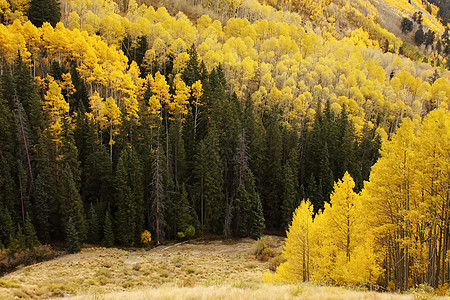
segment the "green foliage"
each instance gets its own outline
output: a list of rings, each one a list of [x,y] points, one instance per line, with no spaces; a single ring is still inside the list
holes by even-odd
[[[401,22],[401,29],[403,33],[408,33],[412,31],[413,29],[413,23],[409,18],[405,17],[404,17]]]
[[[422,26],[420,26],[417,31],[416,31],[414,36],[414,40],[416,44],[416,45],[420,46],[421,45],[425,42],[426,38],[424,31]]]
[[[195,234],[195,227],[193,227],[194,222],[191,212],[190,206],[189,204],[188,195],[184,184],[183,184],[180,195],[179,199],[179,203],[177,205],[177,235],[182,238],[185,237],[192,238],[193,236],[187,237],[187,229],[191,227],[190,231],[192,231],[192,227],[194,230],[194,236]],[[183,236],[180,236],[180,232],[181,232]]]
[[[88,233],[87,237],[89,242],[91,243],[95,243],[99,242],[100,238],[100,233],[99,235],[100,227],[99,222],[95,208],[93,204],[94,203],[91,203],[87,222],[88,224]]]
[[[49,213],[50,211],[49,206],[51,199],[50,200],[49,188],[48,184],[43,180],[41,175],[39,174],[36,179],[35,184],[35,204],[34,208],[35,222],[39,238],[44,243],[48,243],[50,240],[50,228]]]
[[[77,188],[73,179],[73,178],[70,166],[63,169],[62,183],[61,204],[60,208],[63,219],[63,223],[67,231],[68,223],[69,219],[72,219],[72,225],[75,227],[75,231],[78,236],[78,240],[80,243],[85,240],[86,236],[86,225],[85,218],[83,212],[83,204]]]
[[[27,249],[33,249],[38,246],[40,246],[40,243],[37,237],[35,228],[28,213],[26,215],[24,231],[25,235],[25,244]]]
[[[4,246],[5,245],[10,241],[10,237],[14,237],[15,233],[15,231],[14,224],[8,209],[3,207],[0,207],[0,242],[2,242]]]
[[[103,245],[108,248],[115,246],[114,245],[114,237],[113,224],[109,210],[106,211],[106,212],[104,224],[103,237]]]
[[[117,166],[115,179],[116,203],[117,207],[116,218],[116,241],[125,245],[132,245],[139,242],[140,238],[140,233],[143,231],[144,223],[142,211],[143,211],[143,198],[142,175],[142,168],[137,154],[133,148],[131,149],[124,149],[121,153]]]
[[[223,192],[223,168],[219,154],[219,143],[217,135],[217,130],[212,123],[210,129],[208,136],[200,142],[196,159],[197,163],[196,172],[199,180],[198,181],[200,191],[202,191],[200,197],[201,225],[208,231],[220,234],[223,228],[224,195]]]
[[[55,0],[32,0],[29,5],[28,14],[27,13],[28,18],[36,27],[40,27],[45,22],[50,23],[53,27],[57,25],[55,24],[60,21],[61,14],[60,9],[60,4]]]
[[[66,225],[66,251],[69,253],[76,253],[80,251],[81,249],[81,243],[79,237],[79,233],[76,228],[75,223],[71,217],[70,216]]]

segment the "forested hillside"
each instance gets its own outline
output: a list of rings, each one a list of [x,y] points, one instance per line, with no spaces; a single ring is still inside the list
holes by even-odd
[[[404,290],[416,283],[445,284],[450,273],[447,259],[448,239],[448,113],[450,94],[449,72],[444,67],[450,47],[448,33],[433,15],[420,14],[425,27],[443,38],[415,48],[380,25],[380,10],[368,1],[347,3],[306,1],[260,3],[255,1],[187,1],[176,4],[123,2],[66,0],[59,5],[51,0],[33,0],[29,3],[2,2],[0,33],[1,78],[0,83],[0,246],[5,256],[43,243],[64,242],[69,252],[78,252],[82,243],[139,247],[143,230],[149,230],[156,245],[170,239],[188,239],[205,234],[215,234],[227,237],[260,237],[263,229],[285,232],[291,222],[292,215],[303,199],[310,199],[309,218],[321,226],[318,232],[332,232],[333,223],[326,217],[333,209],[339,181],[343,178],[356,200],[360,192],[373,209],[357,214],[372,219],[372,225],[355,229],[373,255],[371,276],[345,280],[329,275],[310,277],[334,283],[352,283],[374,282]],[[418,141],[429,136],[429,150],[441,159],[424,166],[418,164],[404,166],[411,151],[422,162],[428,155],[415,149],[415,133]],[[407,175],[400,173],[394,190],[382,189],[396,179],[392,170],[381,170],[383,162],[390,159],[386,166],[398,165]],[[384,8],[399,15],[403,3],[384,2]],[[414,200],[403,193],[414,182],[428,182],[416,188]],[[403,144],[398,142],[400,124],[411,129]],[[431,112],[440,131],[423,120]],[[413,0],[414,13],[416,20],[424,7]],[[395,144],[399,152],[395,158],[386,155]],[[397,212],[377,211],[392,204]],[[355,22],[344,28],[338,22],[351,19]],[[382,157],[371,173],[383,143]],[[332,247],[326,255],[333,257],[338,251]],[[351,260],[350,247],[347,243],[347,263]],[[399,16],[397,29],[403,25]]]

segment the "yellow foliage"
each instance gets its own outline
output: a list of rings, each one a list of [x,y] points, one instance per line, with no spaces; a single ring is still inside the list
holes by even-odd
[[[149,245],[151,241],[151,233],[147,230],[145,230],[145,231],[141,233],[141,243],[146,246],[150,246]]]

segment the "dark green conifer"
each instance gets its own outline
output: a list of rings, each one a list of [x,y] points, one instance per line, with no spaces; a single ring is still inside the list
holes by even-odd
[[[103,245],[108,248],[113,247],[114,245],[114,237],[113,224],[109,210],[106,211],[106,212],[104,224],[103,237]]]
[[[211,124],[208,136],[200,142],[196,159],[196,172],[198,185],[198,189],[200,192],[200,222],[203,228],[210,232],[221,234],[223,229],[224,207],[223,177],[223,166],[219,154],[219,143],[217,135],[217,130],[213,124]]]
[[[177,234],[182,232],[183,237],[186,236],[186,231],[189,227],[194,225],[194,222],[190,207],[189,206],[188,194],[186,190],[185,185],[183,184],[181,189],[179,201],[177,211]],[[195,226],[194,228],[194,234],[195,232]]]
[[[36,230],[30,218],[28,212],[26,215],[24,231],[25,239],[25,244],[28,249],[33,249],[38,246],[40,245],[40,243],[37,237]]]
[[[90,243],[95,243],[99,242],[100,239],[99,234],[99,222],[95,208],[92,202],[91,201],[90,207],[88,221],[88,234],[87,238]]]
[[[282,210],[282,228],[287,229],[292,219],[293,213],[300,204],[301,198],[299,198],[298,177],[298,155],[296,149],[292,149],[288,159],[284,166],[284,188]]]
[[[66,224],[66,252],[69,253],[76,253],[80,251],[81,249],[81,242],[80,242],[78,230],[76,229],[76,225],[74,220],[73,220],[70,216]]]
[[[54,28],[60,20],[61,15],[59,2],[55,0],[31,0],[29,5],[28,14],[27,13],[28,18],[36,27],[40,27],[45,22],[49,22]]]
[[[40,174],[36,177],[35,186],[35,194],[34,213],[36,225],[37,230],[39,239],[44,243],[50,243],[50,231],[49,212],[50,212],[49,205],[50,201],[51,203],[48,187],[49,186],[45,183]]]
[[[4,206],[0,206],[0,242],[4,243],[3,244],[3,245],[7,245],[10,240],[10,238],[15,236],[15,232],[14,223],[11,217],[10,213],[8,209],[3,207]]]
[[[115,180],[115,188],[117,212],[116,213],[116,237],[118,242],[124,245],[132,245],[139,242],[141,233],[144,227],[144,215],[142,179],[142,167],[136,152],[132,148],[122,150],[117,166]]]
[[[71,218],[74,227],[78,235],[78,240],[80,243],[84,241],[86,237],[86,224],[83,212],[83,205],[78,190],[75,185],[70,167],[65,167],[63,171],[62,178],[61,203],[61,207],[60,207],[63,223],[66,229],[68,228],[67,221]]]

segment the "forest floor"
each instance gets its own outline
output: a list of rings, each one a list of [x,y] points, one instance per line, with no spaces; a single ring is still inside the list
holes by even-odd
[[[417,299],[417,295],[405,295],[360,291],[338,287],[319,286],[310,284],[290,285],[272,285],[263,283],[262,275],[269,267],[270,263],[257,260],[254,254],[256,243],[253,239],[242,239],[238,240],[199,240],[186,243],[160,246],[152,249],[125,249],[91,247],[82,249],[80,253],[61,256],[52,260],[21,268],[0,278],[0,299],[27,298],[37,299],[67,297],[74,299],[252,299]],[[272,237],[274,251],[281,251],[283,239],[279,237]]]

